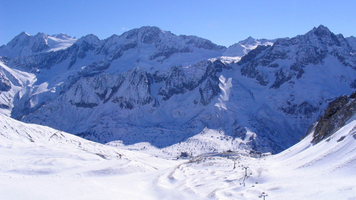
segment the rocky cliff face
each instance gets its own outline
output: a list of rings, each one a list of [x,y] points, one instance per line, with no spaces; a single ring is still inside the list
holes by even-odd
[[[293,78],[300,79],[305,72],[305,67],[309,65],[324,65],[327,57],[333,57],[335,58],[344,65],[355,68],[356,64],[356,58],[352,55],[356,52],[349,44],[345,38],[341,35],[337,36],[331,32],[324,26],[320,26],[315,28],[306,34],[289,39],[279,39],[271,47],[260,47],[255,49],[241,60],[238,64],[242,66],[241,73],[245,76],[256,79],[261,85],[268,85],[270,81],[267,78],[269,72],[273,71],[275,78],[273,84],[269,87],[276,89]]]
[[[337,98],[334,101],[330,102],[324,113],[317,122],[316,126],[310,128],[309,132],[306,134],[310,134],[314,130],[312,143],[318,143],[323,140],[327,138],[337,131],[346,124],[347,121],[351,119],[356,113],[356,94],[355,92],[349,96],[344,95]]]

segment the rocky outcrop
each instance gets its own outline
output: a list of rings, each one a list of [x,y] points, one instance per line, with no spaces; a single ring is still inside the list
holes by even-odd
[[[11,88],[11,83],[10,81],[2,71],[0,71],[0,92],[3,91],[1,92],[6,92],[10,90]]]
[[[208,78],[210,78],[206,84],[200,89],[201,91],[202,97],[204,104],[211,101],[212,98],[214,98],[219,90],[217,73],[221,72],[225,65],[219,60],[213,62],[209,61],[203,61],[189,67],[185,68],[178,66],[172,67],[166,77],[161,77],[155,80],[158,82],[163,81],[165,82],[165,86],[161,88],[158,94],[162,96],[164,100],[168,100],[171,96],[179,94],[183,94],[188,91],[192,91],[203,83]]]
[[[349,96],[344,95],[340,97],[329,103],[329,105],[325,111],[325,113],[321,116],[316,125],[314,129],[313,138],[312,143],[318,143],[323,140],[330,136],[338,130],[345,125],[345,124],[350,118],[356,114],[356,92],[355,92]]]
[[[353,68],[356,66],[356,60],[355,51],[348,42],[342,35],[335,35],[327,28],[321,25],[317,28],[315,28],[304,35],[302,35],[289,39],[279,39],[274,42],[273,46],[260,46],[250,52],[237,63],[241,68],[241,74],[250,78],[256,79],[258,83],[264,86],[269,85],[269,72],[273,73],[275,81],[271,83],[270,88],[277,89],[282,85],[292,79],[300,79],[305,72],[304,68],[309,65],[322,65],[327,57],[333,57],[335,58],[344,65]]]

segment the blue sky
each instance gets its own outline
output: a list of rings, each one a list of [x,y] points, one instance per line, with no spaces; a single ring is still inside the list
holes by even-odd
[[[65,33],[78,38],[92,33],[102,40],[114,34],[119,35],[128,30],[145,26],[157,26],[163,30],[170,31],[175,34],[194,35],[208,39],[217,44],[228,46],[248,37],[273,39],[280,37],[292,37],[304,33],[321,24],[326,25],[333,33],[341,33],[346,36],[356,35],[356,0],[225,0],[132,0],[28,0],[0,0],[0,45],[5,44],[21,32],[25,31],[31,35],[41,32],[49,34]]]

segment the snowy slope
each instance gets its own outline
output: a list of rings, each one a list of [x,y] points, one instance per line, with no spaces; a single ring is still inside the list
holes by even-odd
[[[33,124],[26,124],[0,114],[1,132],[0,136],[1,138],[0,146],[2,151],[7,152],[3,154],[2,160],[2,164],[6,164],[9,166],[1,169],[10,173],[25,175],[47,174],[56,173],[83,175],[89,175],[97,170],[94,166],[92,170],[81,174],[74,172],[87,164],[84,163],[99,164],[106,160],[113,160],[118,165],[122,165],[118,171],[113,170],[109,173],[116,174],[124,174],[136,172],[141,172],[154,170],[159,166],[160,160],[150,156],[136,152],[132,152],[115,148],[92,142],[70,134],[57,130],[51,128]],[[35,166],[33,168],[25,168],[21,171],[16,170],[22,166],[15,163],[7,163],[14,155],[18,156],[19,160],[12,160],[12,162],[25,162],[21,159],[29,160],[27,164]],[[135,163],[143,157],[148,160],[156,160],[152,163]],[[29,159],[32,155],[35,159]],[[43,164],[43,169],[40,168]]]
[[[263,192],[269,195],[266,199],[352,199],[356,198],[356,175],[354,170],[356,163],[355,134],[353,130],[356,124],[356,121],[353,120],[338,132],[329,140],[316,145],[311,145],[312,135],[310,135],[301,142],[289,149],[277,155],[260,158],[254,158],[226,153],[225,157],[215,156],[201,156],[196,158],[190,162],[182,164],[173,170],[160,177],[158,184],[161,188],[169,189],[164,199],[168,199],[174,195],[180,199],[257,199]],[[245,177],[245,167],[247,167],[247,173],[248,177]],[[345,136],[344,140],[338,142],[339,139]]]
[[[160,176],[157,185],[170,191],[165,193],[165,199],[170,199],[174,194],[179,199],[258,199],[263,193],[268,195],[267,199],[356,199],[356,175],[355,171],[356,163],[356,126],[355,95],[349,97],[349,102],[332,112],[336,117],[336,124],[345,124],[339,128],[332,134],[316,144],[313,142],[316,134],[312,131],[301,141],[292,147],[278,154],[270,156],[258,156],[261,154],[249,154],[258,157],[251,157],[234,152],[228,152],[217,154],[210,154],[200,155],[191,159],[189,163],[184,163]],[[335,108],[335,103],[329,105],[328,109]],[[350,109],[353,114],[347,114],[347,118],[343,117],[346,113],[350,113]],[[323,117],[317,122],[322,123]],[[351,109],[349,105],[353,105]]]
[[[7,67],[1,60],[0,62],[0,99],[0,113],[5,115],[10,116],[12,110],[15,106],[20,98],[31,90],[31,88],[37,80],[35,75],[33,74],[18,70]]]
[[[140,153],[123,150],[87,141],[69,134],[49,128],[36,125],[21,123],[5,116],[0,115],[1,138],[0,143],[0,197],[7,199],[138,199],[259,199],[260,195],[264,193],[268,195],[265,199],[356,199],[356,176],[355,172],[356,162],[355,134],[356,120],[355,115],[348,120],[345,125],[329,137],[316,144],[312,143],[313,133],[309,134],[299,143],[277,155],[258,157],[252,157],[234,152],[228,152],[217,154],[207,154],[199,155],[189,160],[164,160]]]
[[[80,199],[121,198],[129,196],[133,197],[142,198],[144,194],[134,194],[133,190],[129,191],[121,190],[129,180],[125,181],[127,175],[131,174],[136,179],[129,182],[137,184],[130,189],[133,189],[141,183],[135,183],[140,176],[135,173],[154,172],[172,166],[172,162],[163,160],[144,154],[122,150],[96,143],[91,142],[75,136],[50,128],[37,125],[22,123],[0,114],[0,152],[2,156],[0,158],[0,196],[4,199],[49,199]],[[118,178],[122,182],[117,183]]]

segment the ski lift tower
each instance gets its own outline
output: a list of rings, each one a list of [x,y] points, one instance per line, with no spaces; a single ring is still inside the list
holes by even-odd
[[[266,197],[269,195],[267,193],[263,192],[262,193],[259,197],[259,198],[263,198],[263,200],[265,200],[265,196]]]
[[[243,169],[245,169],[245,177],[247,177],[247,170],[249,167],[244,166]]]

